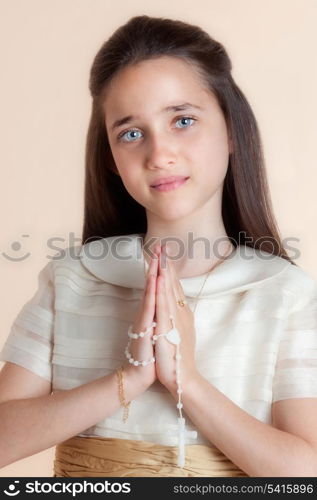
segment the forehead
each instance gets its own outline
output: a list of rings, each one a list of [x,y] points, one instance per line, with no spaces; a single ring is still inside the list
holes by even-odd
[[[106,89],[103,107],[106,119],[116,118],[116,116],[127,112],[135,114],[141,110],[145,112],[153,112],[175,102],[195,101],[198,105],[217,105],[217,100],[210,91],[195,67],[186,61],[173,57],[165,56],[154,59],[147,60],[122,69],[113,78]]]

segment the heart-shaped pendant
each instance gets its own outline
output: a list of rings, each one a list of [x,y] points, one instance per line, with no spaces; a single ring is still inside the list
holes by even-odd
[[[180,343],[180,336],[178,331],[176,328],[172,328],[166,335],[166,339],[171,343],[176,345]]]

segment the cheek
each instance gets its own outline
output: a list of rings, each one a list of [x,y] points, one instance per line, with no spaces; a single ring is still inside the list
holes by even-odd
[[[111,145],[110,146],[112,156],[117,167],[120,173],[125,167],[126,161],[125,155],[117,148]]]
[[[111,148],[112,154],[115,164],[124,184],[129,184],[133,181],[134,177],[132,174],[133,171],[135,174],[135,168],[133,168],[133,157],[127,152],[114,147],[115,148]]]
[[[120,151],[112,151],[113,158],[115,162],[116,166],[121,178],[123,184],[128,193],[137,201],[142,204],[142,196],[140,192],[140,186],[144,180],[140,179],[141,170],[139,166],[140,164],[137,159],[133,153],[124,151]]]
[[[201,175],[201,179],[206,178],[212,180],[217,183],[222,181],[225,177],[228,168],[229,156],[228,146],[226,136],[219,134],[213,134],[209,132],[200,135],[190,144],[188,144],[191,157],[194,167],[194,171]]]

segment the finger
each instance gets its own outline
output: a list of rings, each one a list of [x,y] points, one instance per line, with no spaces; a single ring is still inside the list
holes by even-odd
[[[154,277],[152,276],[156,277],[158,268],[158,255],[156,254],[154,254],[154,258],[150,257],[150,260],[149,267],[146,274],[146,280],[144,292],[147,290],[148,286],[151,281],[151,276]],[[145,298],[145,293],[144,294],[143,298],[144,296]]]
[[[159,261],[159,270],[162,275],[164,279],[166,294],[169,301],[174,301],[175,297],[172,285],[172,278],[170,274],[170,270],[168,261],[169,261],[168,257],[162,246],[162,250],[161,255]]]
[[[137,318],[133,324],[132,333],[138,333],[145,332],[151,325],[153,321],[155,310],[155,301],[156,275],[151,274],[155,272],[155,265],[157,268],[157,258],[156,262],[150,263],[150,272],[147,276],[143,299]],[[130,349],[130,353],[137,361],[150,359],[153,355],[152,337],[155,330],[153,327],[143,338],[129,339]]]
[[[177,299],[178,301],[177,295],[174,290],[173,281],[170,271],[169,263],[168,262],[169,260],[166,254],[162,254],[163,256],[163,261],[165,260],[166,261],[166,265],[162,265],[162,274],[164,278],[165,282],[165,287],[167,299],[169,305],[169,309],[175,319],[176,315],[177,317]]]
[[[167,277],[169,285],[170,291],[171,289],[170,295],[171,296],[173,301],[173,305],[176,305],[178,299],[179,300],[185,300],[185,295],[181,285],[177,276],[175,268],[173,264],[173,262],[168,256],[166,253],[166,249],[163,249],[163,252],[167,261],[167,267],[166,265],[167,273]]]
[[[155,308],[155,298],[156,282],[158,270],[158,265],[159,260],[158,256],[154,254],[154,256],[151,260],[148,272],[147,283],[148,295],[147,297],[150,304],[154,306],[154,310]]]
[[[166,296],[164,278],[160,273],[157,278],[156,299],[156,320],[157,324],[155,333],[158,335],[162,333],[167,333],[170,328],[170,321],[169,316],[170,318],[169,308]]]
[[[155,300],[156,280],[158,264],[158,258],[151,258],[151,260],[147,276],[146,284],[144,292],[143,301],[143,310],[142,321],[141,319],[142,324],[141,328],[145,329],[149,327],[153,320],[155,312]]]

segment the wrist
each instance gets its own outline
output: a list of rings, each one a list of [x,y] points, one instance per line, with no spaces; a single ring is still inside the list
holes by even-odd
[[[193,371],[190,375],[186,376],[184,380],[181,380],[180,387],[182,391],[181,396],[182,398],[188,394],[192,393],[203,378],[201,374],[197,370]],[[176,401],[178,401],[179,395],[177,392],[178,387],[177,384],[176,380],[171,383],[166,386],[166,387]]]
[[[144,392],[153,382],[152,378],[149,377],[150,373],[151,367],[146,366],[146,367],[135,366],[130,363],[125,363],[123,366],[124,371],[128,380],[131,381],[131,385],[133,385],[138,388],[140,392]]]

